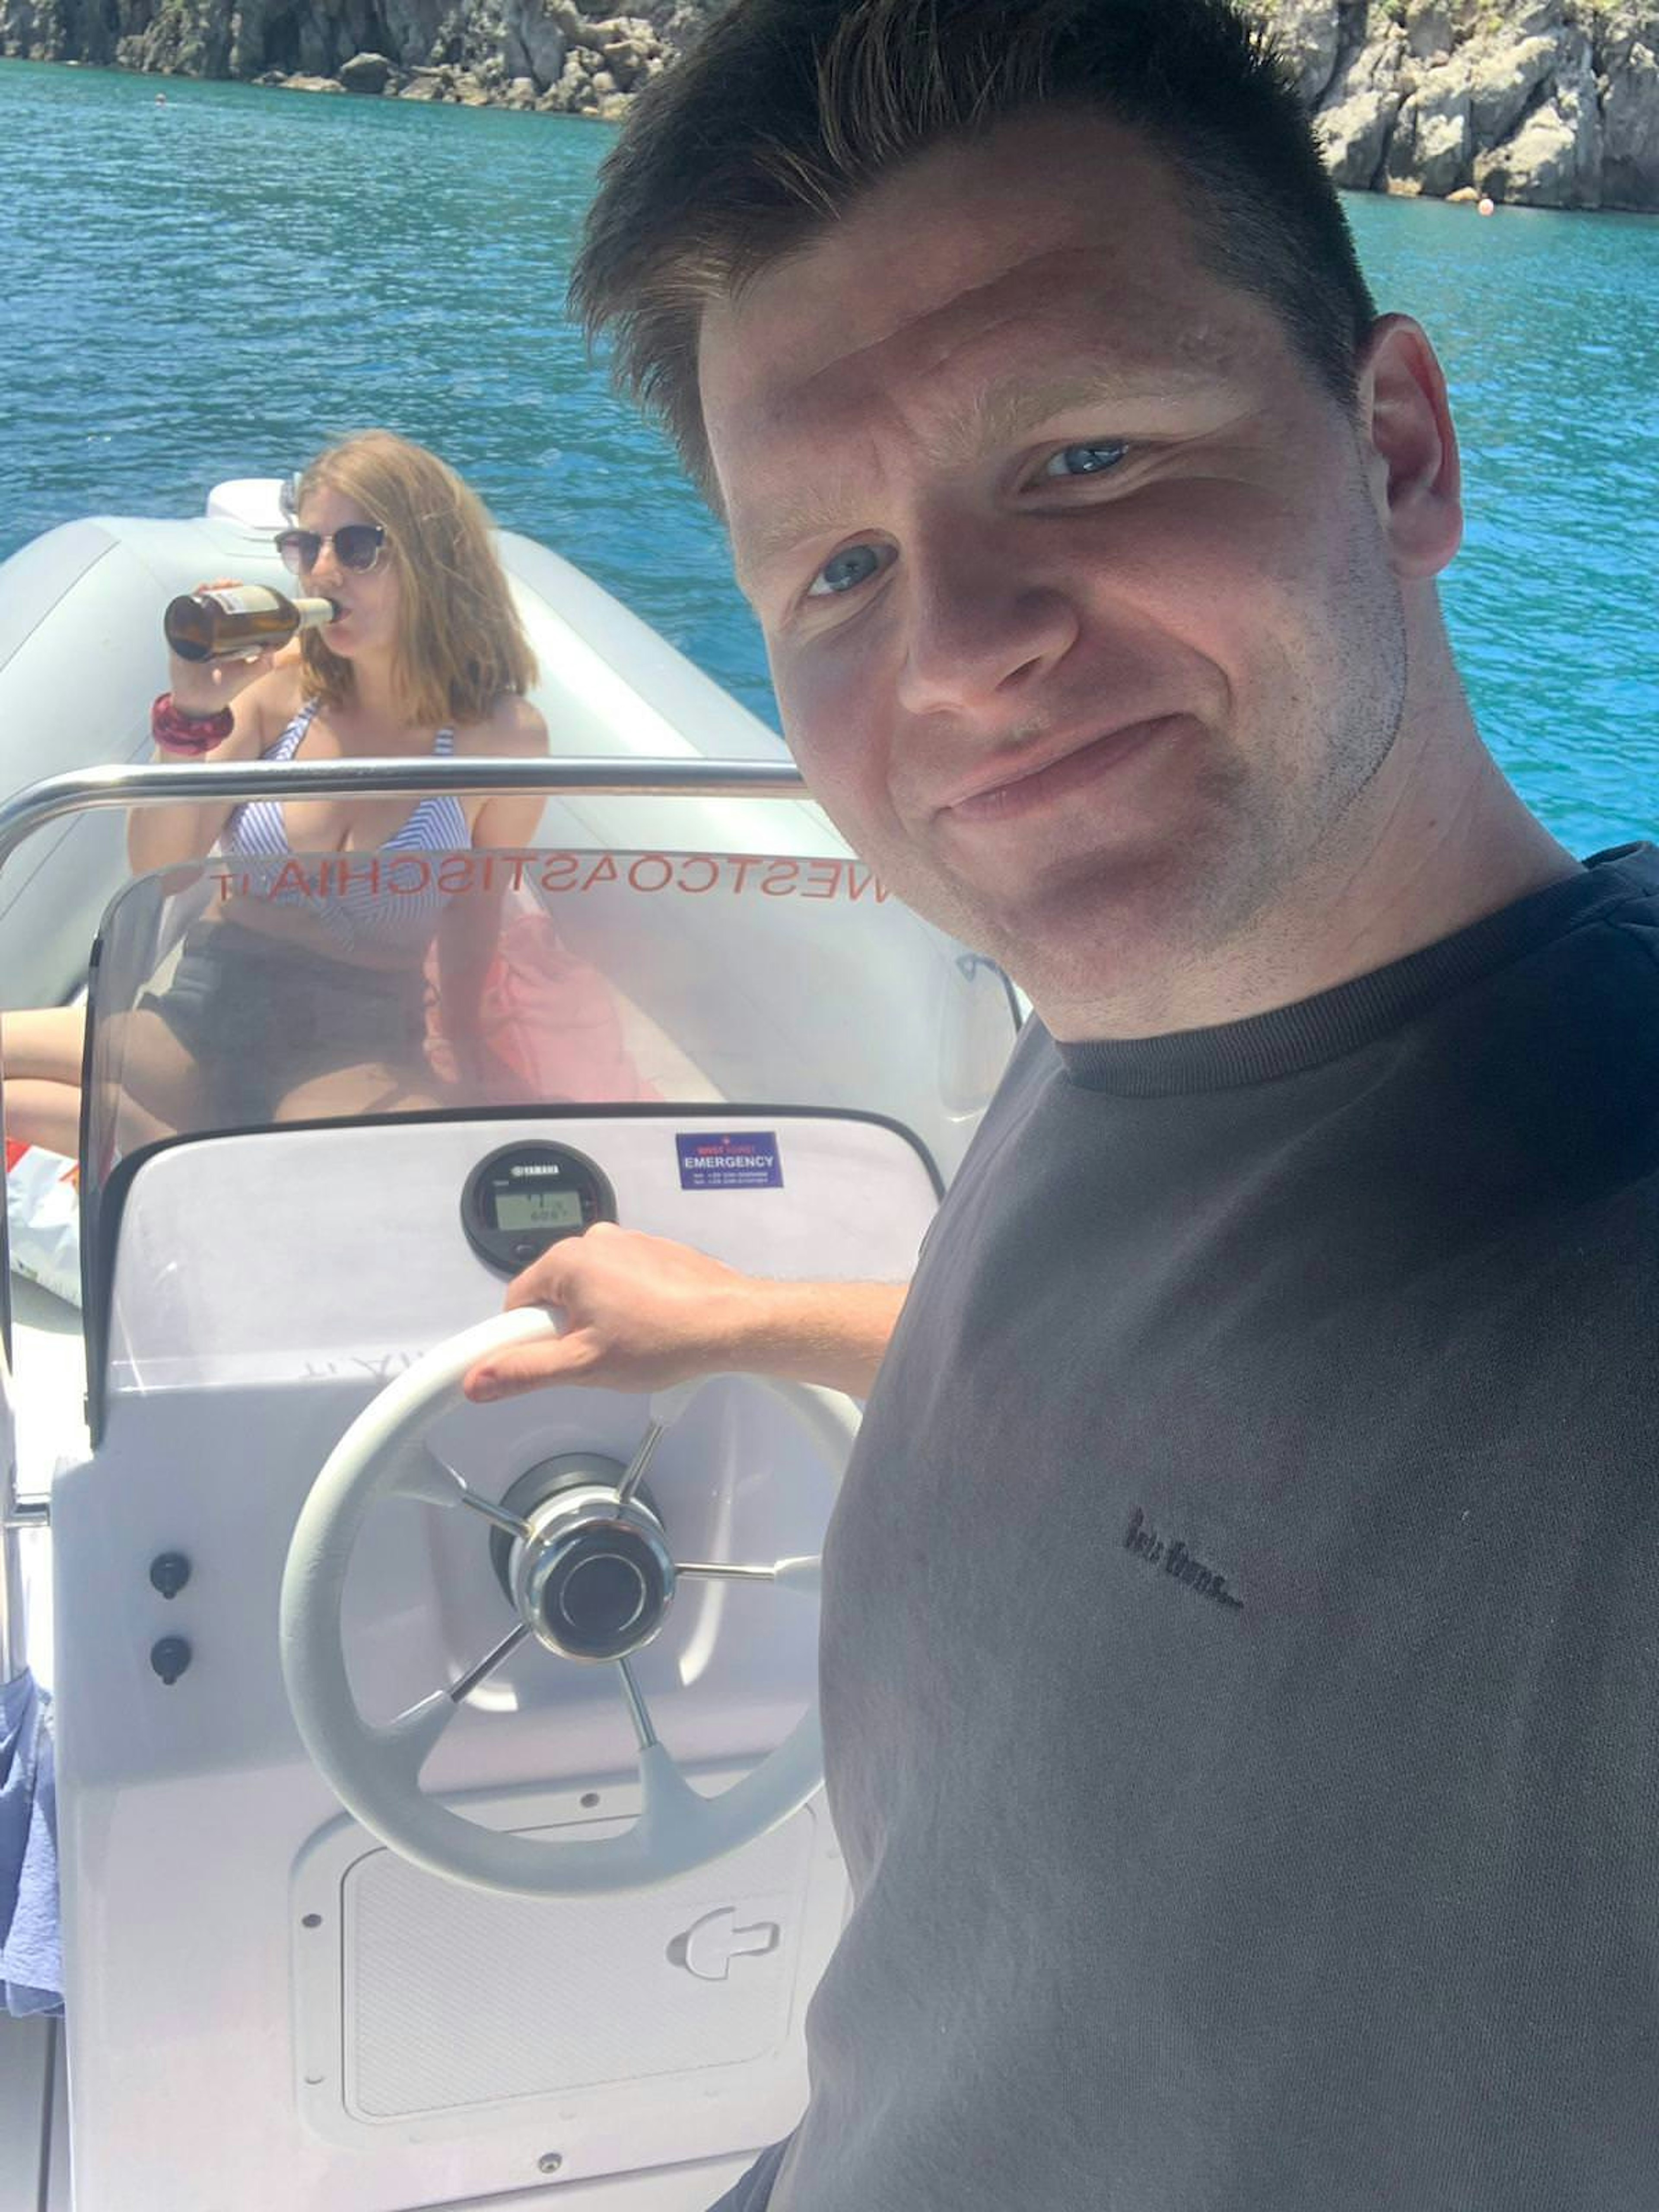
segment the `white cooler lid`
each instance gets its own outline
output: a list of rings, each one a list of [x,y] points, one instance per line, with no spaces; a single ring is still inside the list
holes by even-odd
[[[231,480],[216,486],[207,497],[206,514],[210,519],[223,519],[257,531],[277,532],[284,528],[291,519],[283,509],[281,497],[285,478],[270,477]]]

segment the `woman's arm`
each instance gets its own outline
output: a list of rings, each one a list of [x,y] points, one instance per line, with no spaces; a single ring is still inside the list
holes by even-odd
[[[543,715],[523,697],[504,694],[489,721],[470,732],[464,750],[494,757],[544,758],[550,751],[547,727]],[[474,848],[513,849],[527,845],[535,837],[546,802],[546,793],[507,793],[485,800],[472,826],[471,842]]]
[[[436,943],[438,983],[444,1036],[454,1055],[457,1073],[464,1083],[481,1077],[477,1023],[480,994],[498,942],[502,888],[497,887],[470,891],[451,902],[440,921]],[[538,712],[517,696],[505,695],[489,721],[467,732],[458,743],[458,752],[494,757],[543,757],[549,751],[545,722]],[[473,822],[471,842],[475,849],[514,849],[525,846],[534,836],[545,801],[543,794],[507,794],[486,800]]]
[[[174,703],[185,715],[207,715],[229,706],[234,720],[228,737],[200,757],[210,762],[256,761],[299,704],[298,646],[292,644],[246,659],[207,665],[192,664],[171,655],[170,671]],[[129,865],[136,874],[206,856],[234,811],[232,804],[217,802],[204,805],[182,805],[136,809],[128,816],[127,844]],[[179,765],[179,757],[156,750],[152,759]]]

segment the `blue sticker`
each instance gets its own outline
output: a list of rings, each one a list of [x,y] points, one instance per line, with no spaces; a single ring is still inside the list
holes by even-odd
[[[776,1137],[771,1131],[688,1134],[676,1133],[681,1185],[686,1190],[780,1188],[783,1185]]]

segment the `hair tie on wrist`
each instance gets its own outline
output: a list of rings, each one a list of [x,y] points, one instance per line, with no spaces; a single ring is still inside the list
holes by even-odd
[[[206,715],[190,714],[179,708],[171,692],[163,692],[153,702],[150,718],[152,739],[160,750],[182,757],[198,757],[219,745],[229,736],[234,726],[234,714],[228,705]]]

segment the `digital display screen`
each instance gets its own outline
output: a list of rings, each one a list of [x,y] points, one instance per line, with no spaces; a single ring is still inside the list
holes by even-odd
[[[495,1224],[499,1231],[510,1231],[578,1228],[582,1224],[583,1212],[580,1193],[572,1190],[532,1188],[497,1192],[494,1198]]]

